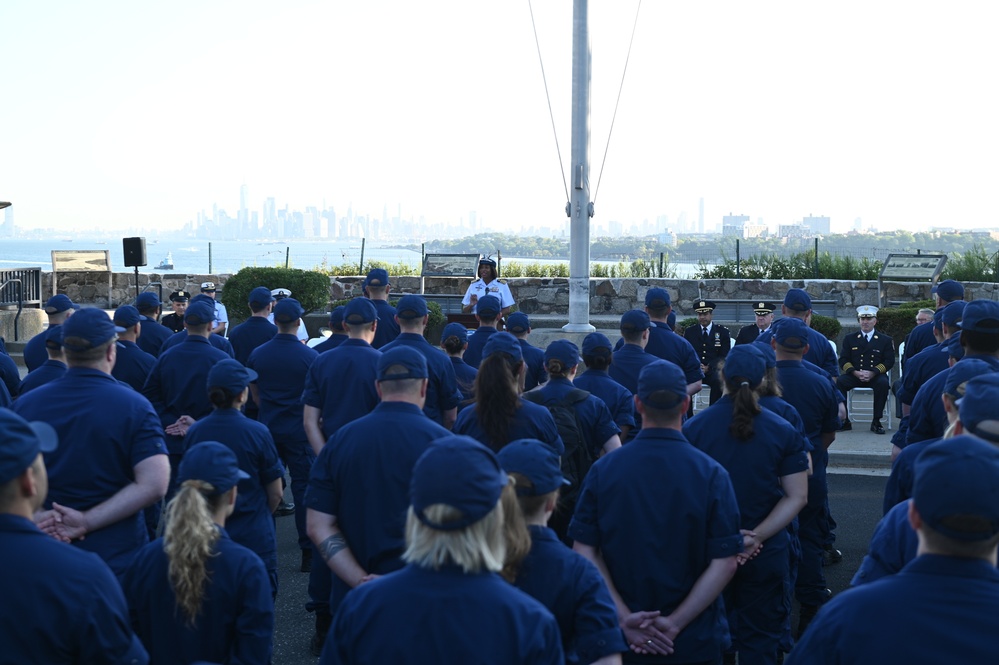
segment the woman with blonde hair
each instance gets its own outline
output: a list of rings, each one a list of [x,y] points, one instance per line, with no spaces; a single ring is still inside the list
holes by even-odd
[[[436,440],[415,463],[410,488],[411,505],[407,514],[405,568],[363,583],[348,593],[337,612],[320,663],[524,663],[562,665],[563,656],[556,619],[540,603],[513,588],[499,576],[506,553],[503,531],[504,513],[500,498],[509,480],[491,451],[469,437],[451,436]]]
[[[185,664],[197,661],[268,664],[271,658],[274,612],[267,572],[258,555],[230,540],[224,526],[236,503],[238,481],[247,479],[231,450],[220,443],[205,441],[187,450],[178,470],[179,490],[166,508],[164,536],[141,549],[122,582],[135,630],[155,664]]]

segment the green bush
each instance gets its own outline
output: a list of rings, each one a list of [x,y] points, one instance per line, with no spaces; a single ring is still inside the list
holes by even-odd
[[[893,338],[897,347],[915,326],[915,316],[920,308],[934,309],[934,302],[930,300],[919,301],[907,303],[897,306],[881,308],[877,315],[878,320],[877,329]]]
[[[683,335],[686,329],[691,327],[695,327],[699,325],[699,320],[695,317],[688,317],[681,320],[677,321],[675,329],[678,334]]]
[[[827,339],[835,341],[839,336],[842,327],[837,318],[820,315],[813,312],[811,316],[811,327],[824,335]]]
[[[447,322],[439,304],[429,300],[427,301],[428,313],[428,323],[424,332],[424,336],[432,345],[439,346],[440,337]],[[351,299],[336,300],[330,305],[334,308],[338,306],[345,306]],[[388,301],[394,308],[398,303],[398,299]]]
[[[359,267],[357,263],[342,263],[334,266],[325,259],[313,270],[329,276],[365,276],[371,270],[377,268],[385,269],[391,276],[419,276],[421,272],[420,268],[401,261],[394,264],[378,261],[366,261],[363,267]]]
[[[248,305],[249,294],[255,287],[264,286],[269,289],[286,288],[292,292],[292,297],[298,300],[307,313],[318,310],[324,310],[329,303],[330,287],[328,276],[318,272],[291,268],[275,267],[246,267],[241,269],[226,281],[219,299],[227,308],[231,327],[249,318],[250,312]]]

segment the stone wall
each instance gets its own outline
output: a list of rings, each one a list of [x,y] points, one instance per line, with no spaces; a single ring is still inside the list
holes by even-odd
[[[593,317],[617,316],[641,304],[649,287],[663,287],[671,294],[674,307],[681,316],[692,315],[694,301],[701,299],[717,300],[722,299],[781,301],[789,287],[804,288],[815,300],[834,300],[837,304],[837,317],[853,319],[856,306],[878,304],[878,285],[876,281],[806,280],[705,280],[592,278],[590,282],[590,312]],[[57,291],[67,295],[76,302],[112,309],[134,299],[134,273],[113,273],[109,299],[106,273],[59,273]],[[514,278],[507,280],[519,309],[531,315],[564,315],[568,312],[569,287],[567,278]],[[202,282],[213,281],[223,288],[228,275],[139,274],[141,287],[161,280],[164,299],[173,291],[182,289],[197,293]],[[889,282],[885,284],[888,302],[911,301],[930,298],[930,286],[924,283]],[[469,283],[467,278],[425,278],[425,293],[463,295]],[[339,300],[360,295],[363,277],[331,277],[331,300]],[[997,286],[991,283],[967,283],[966,300],[980,298],[997,299]],[[419,293],[420,277],[395,277],[392,289],[393,293]],[[42,273],[43,298],[47,299],[52,293],[51,273]]]

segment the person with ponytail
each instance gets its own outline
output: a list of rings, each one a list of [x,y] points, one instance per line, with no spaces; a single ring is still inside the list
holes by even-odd
[[[511,333],[497,332],[490,336],[483,348],[482,359],[475,381],[475,407],[461,411],[453,428],[453,433],[471,436],[493,450],[498,451],[510,441],[523,438],[534,438],[542,440],[560,455],[564,453],[564,446],[553,418],[547,408],[521,399],[526,369],[519,341]]]
[[[503,573],[514,585],[543,604],[552,612],[558,622],[567,663],[593,663],[601,665],[621,664],[620,653],[629,651],[618,623],[616,608],[607,586],[595,565],[562,543],[547,525],[558,503],[559,491],[571,482],[562,475],[559,457],[539,440],[523,439],[509,443],[497,456],[502,467],[515,481],[509,489],[516,498],[514,519],[510,519],[506,503],[504,515],[507,535],[507,555]],[[517,546],[522,539],[520,531],[527,534],[528,552]]]
[[[207,379],[208,397],[213,407],[212,413],[193,424],[186,435],[186,441],[193,447],[204,441],[220,441],[236,455],[240,468],[249,475],[240,484],[239,498],[228,524],[231,539],[256,553],[264,563],[271,581],[272,595],[276,597],[278,587],[277,568],[277,548],[273,512],[281,500],[284,470],[279,458],[272,435],[266,426],[244,416],[241,410],[249,396],[248,385],[258,377],[255,371],[244,367],[236,360],[228,359],[219,362],[211,368]]]
[[[766,360],[752,344],[735,346],[729,353],[722,368],[725,394],[720,400],[685,423],[683,433],[692,444],[719,462],[730,474],[740,511],[744,550],[739,558],[741,565],[723,595],[732,635],[732,651],[738,652],[739,662],[745,664],[772,664],[777,662],[777,654],[790,610],[785,588],[789,585],[790,539],[787,526],[806,504],[808,464],[802,436],[786,420],[759,405],[756,391],[764,378]]]
[[[258,555],[229,539],[225,526],[237,503],[237,483],[250,479],[240,468],[236,456],[226,445],[208,440],[188,449],[178,469],[178,491],[166,507],[164,536],[142,548],[122,581],[134,628],[154,663],[172,665],[203,661],[218,663],[268,664],[271,659],[274,615],[268,575]]]

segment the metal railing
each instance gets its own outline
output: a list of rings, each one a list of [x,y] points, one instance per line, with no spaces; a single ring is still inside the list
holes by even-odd
[[[24,306],[41,307],[41,267],[36,268],[27,268],[0,270],[0,307],[16,305],[17,309],[14,319],[14,342],[19,341],[19,319]]]

